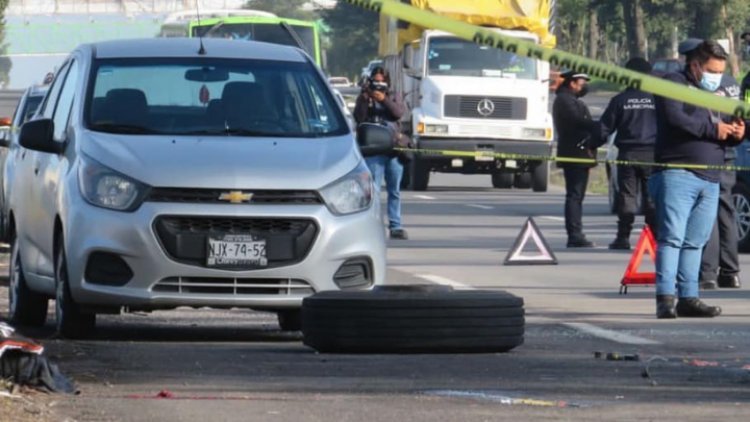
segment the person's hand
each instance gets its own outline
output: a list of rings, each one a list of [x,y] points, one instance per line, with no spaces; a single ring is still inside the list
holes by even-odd
[[[386,94],[380,91],[373,91],[372,93],[372,97],[375,101],[379,102],[383,102],[385,100],[386,96]]]
[[[735,131],[735,124],[729,124],[722,122],[718,122],[717,127],[717,133],[719,141],[726,141],[729,137],[734,135]]]
[[[734,127],[734,132],[732,136],[736,139],[741,141],[744,137],[746,129],[746,126],[744,120],[740,119],[738,119],[733,122],[732,126]]]

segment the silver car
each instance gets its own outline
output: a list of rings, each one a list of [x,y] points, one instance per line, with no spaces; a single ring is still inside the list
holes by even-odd
[[[380,126],[361,127],[357,142],[324,78],[309,58],[298,49],[263,43],[189,39],[148,39],[97,43],[78,47],[61,67],[35,119],[22,126],[17,167],[9,202],[10,229],[13,236],[10,285],[10,318],[18,323],[39,325],[45,322],[48,298],[55,298],[56,328],[63,337],[83,337],[94,328],[96,314],[176,308],[180,306],[226,308],[239,307],[278,312],[282,329],[298,329],[301,300],[314,292],[343,289],[366,289],[383,282],[385,273],[385,237],[371,178],[360,151],[382,153],[390,147],[390,135]]]

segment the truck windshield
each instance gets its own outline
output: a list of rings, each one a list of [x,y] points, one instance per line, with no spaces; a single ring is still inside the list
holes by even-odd
[[[430,40],[427,59],[429,66],[429,75],[503,77],[521,79],[537,79],[536,60],[520,56],[497,49],[452,37],[435,37]]]
[[[88,97],[86,118],[88,128],[95,131],[139,135],[157,134],[166,135],[201,135],[265,137],[295,137],[306,138],[348,134],[348,126],[332,94],[313,66],[307,63],[211,58],[162,59],[142,58],[122,59],[104,59],[96,62],[93,74],[93,86]]]
[[[293,36],[278,23],[220,23],[213,25],[202,25],[193,27],[191,36],[196,37],[200,36],[205,37],[231,39],[235,40],[256,41],[293,46],[298,46]],[[315,36],[313,27],[290,24],[289,25],[299,37],[305,46],[305,51],[313,57],[315,53]]]

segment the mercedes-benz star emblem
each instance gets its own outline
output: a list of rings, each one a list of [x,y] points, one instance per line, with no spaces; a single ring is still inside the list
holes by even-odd
[[[495,109],[495,104],[489,99],[484,98],[478,103],[477,110],[479,114],[485,117],[492,115]]]

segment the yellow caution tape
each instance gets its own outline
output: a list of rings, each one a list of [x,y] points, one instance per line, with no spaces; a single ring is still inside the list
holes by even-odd
[[[348,3],[397,18],[423,27],[441,30],[452,33],[461,38],[510,52],[515,54],[549,62],[551,65],[569,69],[577,72],[586,73],[593,77],[626,87],[637,89],[675,100],[714,110],[730,115],[750,119],[750,105],[745,103],[695,88],[682,85],[659,78],[632,71],[573,54],[539,46],[532,42],[499,33],[477,26],[455,20],[393,0],[344,0]]]
[[[614,165],[637,166],[651,167],[667,169],[709,170],[730,171],[750,171],[750,166],[720,165],[689,164],[687,163],[663,163],[609,159],[582,158],[506,153],[496,153],[489,151],[467,151],[451,150],[417,149],[396,148],[397,151],[404,152],[408,152],[430,156],[439,156],[461,158],[493,158],[503,160],[534,161],[550,161],[560,163],[580,164],[584,165],[609,164]]]

